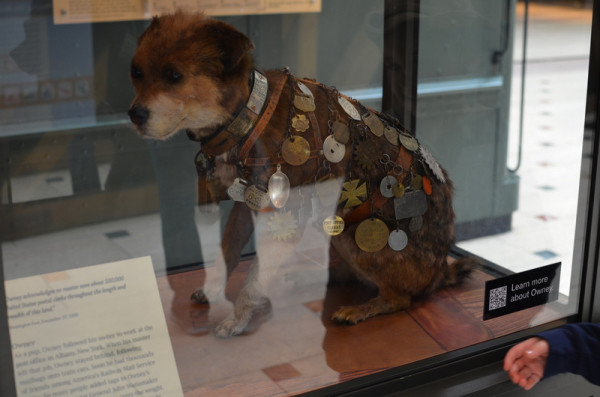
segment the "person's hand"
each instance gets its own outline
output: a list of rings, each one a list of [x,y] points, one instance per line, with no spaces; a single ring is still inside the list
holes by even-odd
[[[533,337],[522,342],[511,348],[507,353],[504,360],[504,369],[508,374],[513,383],[517,384],[526,390],[531,389],[543,376],[549,351],[549,346],[547,341],[538,337]]]

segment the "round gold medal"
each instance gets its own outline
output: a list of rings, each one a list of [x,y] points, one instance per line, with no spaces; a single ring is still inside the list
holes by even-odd
[[[360,223],[355,232],[355,241],[361,250],[367,252],[377,252],[384,248],[388,242],[389,236],[389,230],[385,222],[377,218],[369,218]]]
[[[310,145],[308,141],[299,135],[295,135],[284,141],[281,149],[281,153],[283,158],[286,163],[296,166],[304,164],[308,160],[310,156]]]
[[[323,229],[327,234],[331,236],[335,236],[341,234],[344,229],[344,220],[340,216],[335,215],[325,218],[322,224]]]

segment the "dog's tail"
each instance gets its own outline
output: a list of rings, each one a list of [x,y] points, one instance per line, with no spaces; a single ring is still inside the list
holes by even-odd
[[[473,270],[477,266],[481,264],[476,258],[472,257],[465,256],[455,261],[445,268],[444,287],[449,287],[458,285],[470,276]]]

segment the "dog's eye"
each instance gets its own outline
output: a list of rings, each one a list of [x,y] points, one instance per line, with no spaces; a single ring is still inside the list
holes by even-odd
[[[142,70],[137,67],[133,66],[131,68],[131,78],[135,80],[138,80],[143,78],[143,74]]]
[[[173,69],[170,68],[165,70],[164,74],[165,78],[169,83],[174,84],[175,84],[182,80],[183,76],[182,74]]]

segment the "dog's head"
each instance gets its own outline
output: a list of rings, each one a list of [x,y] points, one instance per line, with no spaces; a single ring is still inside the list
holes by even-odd
[[[136,92],[136,96],[128,113],[138,132],[144,136],[157,139],[166,139],[184,128],[199,137],[209,134],[216,128],[227,122],[249,96],[248,80],[253,64],[250,52],[253,48],[248,38],[231,26],[203,15],[178,12],[174,14],[154,18],[139,40],[137,49],[131,64],[131,78]]]

